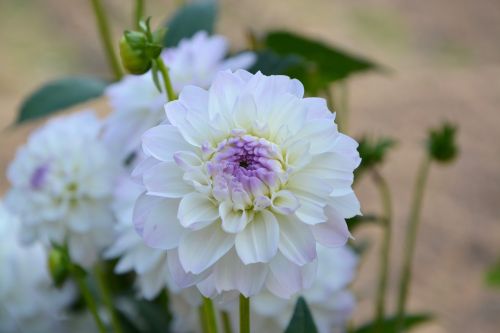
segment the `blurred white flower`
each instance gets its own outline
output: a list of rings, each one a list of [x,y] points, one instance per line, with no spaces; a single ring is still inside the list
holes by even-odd
[[[313,316],[319,333],[341,333],[346,331],[346,325],[355,308],[355,301],[354,297],[347,287],[354,279],[358,261],[357,255],[347,246],[336,248],[328,248],[318,245],[318,277],[310,289],[304,291],[302,295],[306,300]],[[292,316],[295,304],[298,296],[288,300],[281,299],[268,292],[264,292],[252,298],[251,304],[253,332],[280,332],[286,328]]]
[[[351,188],[354,170],[360,161],[354,140],[338,132],[334,119],[322,98],[303,98],[304,89],[301,83],[284,76],[265,76],[240,70],[235,73],[225,71],[218,74],[208,92],[198,87],[188,86],[182,90],[179,99],[166,105],[166,113],[170,124],[162,124],[147,131],[143,136],[143,150],[148,157],[135,168],[134,175],[140,176],[147,191],[137,199],[133,217],[136,229],[150,247],[168,250],[169,268],[178,285],[185,287],[196,284],[203,294],[211,297],[224,291],[238,291],[247,296],[258,294],[264,286],[275,295],[286,298],[311,285],[316,275],[316,242],[331,247],[344,245],[350,235],[344,219],[360,213],[358,200]]]
[[[73,261],[85,267],[92,265],[97,258],[99,251],[112,241],[113,216],[109,207],[113,186],[113,179],[119,162],[106,147],[100,138],[102,125],[93,112],[83,112],[52,120],[32,134],[25,145],[18,150],[15,158],[8,168],[8,178],[12,186],[6,198],[6,203],[11,210],[19,216],[23,225],[22,234],[23,240],[29,242],[38,239],[48,245],[55,243],[61,245],[67,244],[70,255]]]
[[[52,331],[58,327],[63,308],[73,297],[73,291],[71,287],[67,286],[61,290],[57,290],[52,287],[52,282],[46,264],[46,253],[40,243],[27,247],[22,247],[18,242],[19,220],[6,210],[4,204],[0,201],[0,333],[21,332],[40,333]]]
[[[222,70],[226,70],[247,69],[253,65],[256,59],[255,53],[249,52],[244,52],[229,58],[225,58],[229,51],[228,41],[225,37],[218,35],[209,36],[206,31],[199,31],[189,39],[185,39],[180,41],[177,47],[168,49],[162,52],[162,57],[169,69],[169,72],[175,92],[180,92],[187,85],[194,85],[205,89],[209,87],[218,72]]]
[[[158,124],[165,119],[163,106],[166,101],[165,93],[159,92],[153,82],[151,72],[138,76],[127,76],[122,80],[109,86],[106,91],[109,102],[113,110],[107,121],[105,140],[111,144],[114,150],[122,151],[124,158],[140,146],[140,137],[144,131]],[[217,72],[224,69],[247,69],[255,62],[255,55],[249,51],[230,58],[225,58],[229,50],[228,41],[221,35],[208,36],[206,32],[198,32],[192,38],[182,40],[177,47],[168,49],[163,52],[162,57],[169,68],[169,72],[174,89],[178,93],[186,84],[194,85],[204,88],[208,88]]]

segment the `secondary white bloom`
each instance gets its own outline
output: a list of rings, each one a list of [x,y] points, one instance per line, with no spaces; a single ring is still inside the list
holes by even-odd
[[[92,265],[101,249],[112,240],[113,217],[109,205],[113,188],[113,178],[118,162],[99,138],[102,125],[93,112],[83,112],[50,121],[31,135],[26,145],[19,149],[14,160],[8,168],[8,178],[12,186],[5,203],[20,217],[23,224],[22,237],[27,241],[39,239],[48,245],[53,242],[61,245],[66,243],[72,260],[86,267]]]
[[[355,301],[354,297],[347,287],[353,280],[356,272],[358,259],[356,255],[349,247],[329,248],[318,246],[318,277],[310,289],[304,291],[302,295],[306,300],[311,311],[319,333],[341,333],[346,331],[346,323],[355,309]],[[279,298],[267,292],[264,292],[252,298],[251,309],[253,332],[280,332],[286,328],[292,316],[297,297],[287,300]]]
[[[163,106],[166,101],[165,93],[159,92],[153,82],[151,72],[138,76],[127,76],[122,80],[109,86],[106,91],[113,112],[107,121],[107,129],[105,133],[105,139],[112,145],[113,149],[122,151],[124,157],[140,147],[140,136],[148,129],[158,124],[165,119]],[[165,50],[161,56],[169,69],[169,73],[174,89],[178,93],[186,85],[191,84],[204,88],[208,88],[217,72],[224,69],[247,69],[255,62],[255,55],[249,51],[230,58],[225,58],[229,50],[228,41],[221,35],[208,36],[205,31],[196,33],[192,38],[182,40],[177,47]]]
[[[141,177],[147,191],[137,200],[134,212],[134,225],[149,246],[169,251],[169,267],[177,283],[183,287],[195,284],[205,296],[213,296],[224,291],[238,291],[247,296],[258,294],[264,286],[275,295],[286,298],[311,285],[316,273],[316,242],[331,247],[343,245],[350,235],[344,219],[360,213],[358,200],[351,188],[354,170],[360,161],[354,140],[338,132],[333,117],[322,98],[304,98],[302,84],[285,76],[265,76],[240,70],[234,73],[227,71],[219,73],[208,91],[194,86],[185,87],[177,100],[166,104],[166,114],[170,123],[151,128],[143,136],[143,150],[148,157],[134,171]]]
[[[225,37],[218,35],[210,36],[204,31],[199,31],[194,36],[189,39],[185,39],[180,41],[177,47],[164,50],[162,54],[164,60],[169,69],[169,73],[175,91],[179,92],[187,85],[194,85],[203,88],[208,88],[219,71],[226,70],[246,69],[253,65],[256,59],[255,53],[249,52],[244,52],[229,58],[225,58],[229,50],[229,44]]]
[[[58,326],[58,320],[64,305],[68,303],[74,295],[70,287],[62,290],[56,290],[51,287],[51,281],[46,264],[46,254],[41,244],[35,244],[29,247],[22,247],[18,242],[17,234],[19,227],[19,220],[6,210],[4,204],[0,201],[0,331],[5,333],[12,332],[37,332],[41,333],[51,331]]]

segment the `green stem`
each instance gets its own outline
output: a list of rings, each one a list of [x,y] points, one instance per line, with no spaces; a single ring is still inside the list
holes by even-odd
[[[214,307],[211,299],[209,298],[204,297],[203,300],[203,305],[204,315],[206,323],[207,333],[218,333]]]
[[[137,30],[141,29],[140,28],[139,23],[143,17],[144,15],[144,0],[135,0],[134,19],[134,24]]]
[[[241,293],[239,299],[240,329],[240,333],[250,333],[250,302],[249,298],[245,297]]]
[[[92,315],[100,333],[106,333],[106,329],[98,313],[97,306],[93,297],[89,289],[85,280],[84,272],[79,268],[73,264],[70,264],[70,268],[71,274],[77,285],[79,289],[91,314]]]
[[[198,311],[199,319],[201,328],[203,333],[209,333],[209,332],[206,319],[204,307],[202,304],[200,307],[199,305]]]
[[[123,75],[121,67],[115,52],[113,43],[112,41],[108,23],[104,8],[102,5],[101,0],[91,0],[99,32],[105,51],[109,64],[110,65],[116,80],[120,80]]]
[[[221,311],[222,324],[224,329],[224,333],[232,333],[232,327],[229,313],[226,311]]]
[[[396,326],[396,332],[404,332],[404,327],[405,311],[411,278],[412,263],[415,247],[419,221],[425,187],[431,162],[430,157],[425,157],[419,169],[415,185],[412,204],[409,217],[404,244],[405,245],[399,292],[397,301]]]
[[[95,273],[99,289],[105,306],[111,319],[112,328],[114,333],[122,333],[123,331],[119,320],[114,307],[109,286],[107,282],[106,277],[102,269],[98,264],[95,269]]]
[[[372,176],[381,198],[383,213],[381,221],[384,229],[380,255],[380,262],[377,293],[375,303],[376,314],[375,315],[376,319],[375,332],[382,332],[382,324],[385,317],[385,309],[387,289],[389,273],[391,236],[392,236],[392,207],[390,189],[384,177],[375,169],[373,169]]]
[[[173,89],[173,87],[169,76],[168,69],[164,63],[161,57],[157,57],[156,61],[159,69],[162,75],[166,91],[166,94],[169,102],[177,99],[177,97]]]

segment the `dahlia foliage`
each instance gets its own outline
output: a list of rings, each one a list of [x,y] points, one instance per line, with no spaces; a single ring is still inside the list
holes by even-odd
[[[405,305],[413,248],[407,249],[396,319],[387,319],[385,308],[390,247],[391,215],[388,187],[378,168],[393,140],[362,140],[358,151],[358,142],[338,129],[346,126],[347,109],[334,113],[338,96],[332,99],[330,85],[357,72],[374,69],[377,65],[310,39],[285,32],[272,32],[263,37],[249,34],[249,48],[232,54],[226,37],[212,34],[217,4],[210,2],[193,2],[182,6],[165,28],[151,29],[151,19],[135,21],[136,31],[125,31],[119,43],[121,66],[113,48],[106,48],[115,77],[112,82],[89,78],[66,79],[49,84],[32,95],[22,106],[18,121],[23,122],[100,95],[109,103],[106,117],[99,117],[92,111],[75,112],[49,120],[27,138],[27,142],[18,149],[6,172],[10,187],[0,205],[0,332],[107,332],[198,332],[215,333],[224,326],[224,333],[240,332],[359,332],[349,323],[357,302],[351,286],[356,276],[361,247],[351,235],[346,218],[356,227],[368,219],[361,216],[360,205],[353,188],[355,176],[370,173],[385,200],[384,213],[369,220],[381,222],[385,236],[375,298],[376,318],[358,331],[402,329],[408,325]],[[422,168],[424,176],[431,161],[450,161],[456,154],[453,126],[432,132],[428,146],[432,149]],[[92,1],[106,46],[109,40],[105,9],[99,1]],[[413,207],[410,223],[417,225],[419,207]],[[406,244],[414,244],[415,233],[408,233]],[[143,1],[137,1],[137,18],[141,17]],[[123,77],[122,67],[132,73]]]

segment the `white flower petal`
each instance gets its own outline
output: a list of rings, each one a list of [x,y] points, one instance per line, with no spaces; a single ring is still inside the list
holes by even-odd
[[[273,258],[276,254],[278,249],[278,243],[280,239],[280,228],[274,214],[264,210],[255,214],[252,222],[248,224],[244,230],[237,234],[235,241],[235,247],[238,254],[244,264],[248,264],[260,262],[267,262]]]
[[[244,94],[239,96],[234,107],[233,114],[235,124],[238,128],[247,129],[251,129],[255,120],[257,116],[257,111],[255,102],[251,94]]]
[[[357,215],[362,215],[360,209],[360,204],[354,192],[351,190],[346,193],[344,191],[341,196],[332,195],[330,201],[335,210],[339,213],[345,218],[350,218]]]
[[[274,294],[279,297],[289,299],[294,294],[304,289],[310,288],[316,275],[317,267],[317,259],[311,262],[301,266],[295,264],[287,259],[282,255],[277,255],[270,264],[270,271],[266,283],[267,288]]]
[[[273,210],[280,214],[289,215],[294,213],[299,207],[300,203],[297,197],[290,191],[283,190],[274,194],[272,198],[272,206]]]
[[[326,222],[317,224],[312,227],[312,229],[315,239],[324,246],[333,247],[343,246],[351,235],[349,231],[345,220],[342,215],[337,212],[333,207],[327,206],[325,209],[328,219]]]
[[[193,192],[183,197],[180,203],[177,217],[179,218],[181,225],[187,228],[192,228],[197,229],[211,223],[219,217],[219,212],[217,208],[207,197],[207,196],[197,192]]]
[[[242,263],[240,259],[234,250],[231,250],[216,263],[214,270],[215,286],[218,292],[236,290],[248,298],[260,292],[265,282],[267,276],[268,270],[265,264],[259,263],[246,265]]]
[[[180,240],[185,231],[185,229],[180,225],[180,221],[177,219],[175,214],[179,205],[179,200],[163,200],[157,204],[154,208],[150,210],[149,214],[144,222],[144,227],[142,237],[144,238],[144,242],[150,247],[160,249],[171,249],[178,246]]]
[[[194,274],[186,272],[182,266],[179,258],[179,254],[177,249],[173,249],[168,251],[168,269],[172,277],[174,282],[178,287],[182,288],[186,288],[192,286],[206,278],[208,276],[208,272],[204,272],[201,274]]]
[[[187,142],[176,127],[164,124],[152,128],[145,132],[142,137],[142,143],[143,149],[146,154],[154,157],[159,160],[164,162],[173,161],[173,154],[179,151],[192,151],[194,147]]]
[[[213,223],[205,228],[185,234],[179,245],[179,258],[182,266],[186,272],[191,272],[195,274],[199,274],[211,266],[225,254],[234,244],[234,235],[226,233],[221,229],[218,223]]]
[[[309,226],[303,223],[299,220],[290,216],[278,217],[280,230],[279,251],[289,260],[298,265],[303,265],[310,262],[316,258],[316,242]]]
[[[148,169],[143,175],[143,181],[149,195],[158,196],[168,198],[179,198],[193,191],[194,189],[190,184],[183,180],[184,171],[173,162],[162,162]]]
[[[219,210],[220,216],[222,220],[222,226],[223,230],[229,233],[238,233],[242,231],[248,223],[250,219],[247,215],[246,210],[233,210],[233,205],[230,201],[225,201],[219,205]]]

